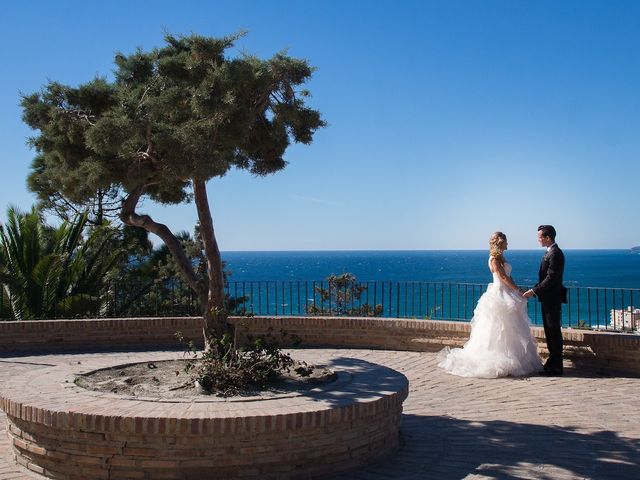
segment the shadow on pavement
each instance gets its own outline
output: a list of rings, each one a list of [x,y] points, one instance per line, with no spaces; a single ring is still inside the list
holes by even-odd
[[[479,422],[436,416],[403,415],[401,431],[401,446],[399,450],[375,464],[344,475],[332,478],[332,480],[361,479],[459,479],[474,476],[497,479],[529,478],[544,479],[570,478],[591,479],[636,479],[640,470],[640,439],[622,438],[614,431],[601,431],[593,433],[583,433],[567,428],[500,421]]]

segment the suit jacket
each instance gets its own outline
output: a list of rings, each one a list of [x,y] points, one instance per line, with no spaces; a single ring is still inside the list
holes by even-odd
[[[563,277],[565,262],[564,253],[555,243],[544,256],[541,262],[539,273],[539,280],[537,285],[532,289],[540,302],[558,302],[567,303],[567,290],[563,285]]]

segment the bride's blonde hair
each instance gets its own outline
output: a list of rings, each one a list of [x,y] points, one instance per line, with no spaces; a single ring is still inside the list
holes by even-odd
[[[496,232],[491,235],[489,242],[489,252],[490,256],[495,258],[502,263],[504,263],[503,250],[504,252],[504,246],[507,241],[507,238],[505,234],[501,232]]]

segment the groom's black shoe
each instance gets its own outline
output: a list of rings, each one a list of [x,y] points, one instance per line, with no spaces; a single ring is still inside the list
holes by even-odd
[[[538,372],[541,375],[547,375],[547,373],[551,367],[549,359],[547,359],[543,366],[543,369]]]
[[[542,375],[547,376],[562,376],[563,374],[563,370],[558,368],[554,368],[552,367],[544,370],[543,369]]]

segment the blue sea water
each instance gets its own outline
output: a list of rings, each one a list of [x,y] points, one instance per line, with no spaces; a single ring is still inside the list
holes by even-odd
[[[486,284],[492,280],[487,266],[488,254],[486,250],[426,251],[305,251],[259,252],[223,252],[222,256],[231,274],[230,281],[321,281],[331,274],[352,273],[361,281],[413,281]],[[640,252],[621,250],[565,250],[566,265],[564,278],[567,287],[640,288]],[[518,285],[536,284],[539,265],[544,249],[507,251],[505,256],[513,268],[512,275]]]

